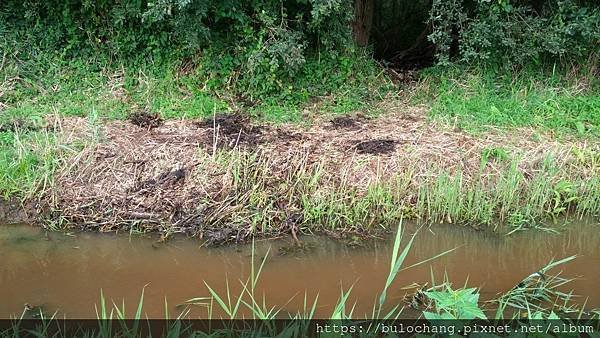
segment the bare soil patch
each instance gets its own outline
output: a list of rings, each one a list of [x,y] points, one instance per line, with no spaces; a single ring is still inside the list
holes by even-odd
[[[5,225],[11,224],[26,223],[28,219],[26,209],[16,200],[5,200],[2,198],[0,198],[0,226]]]
[[[375,140],[362,141],[358,141],[354,146],[359,154],[371,154],[375,155],[380,154],[387,154],[393,152],[395,149],[397,141],[388,139],[373,139]]]
[[[141,110],[143,111],[136,111],[130,114],[128,118],[131,123],[139,127],[146,129],[151,129],[159,127],[164,122],[158,113],[151,113]]]
[[[249,117],[238,114],[220,114],[212,118],[208,118],[198,122],[197,125],[201,128],[212,131],[204,141],[204,144],[219,149],[223,148],[228,149],[232,149],[236,147],[247,147],[254,148],[263,141],[262,137],[264,131],[269,127],[256,125],[251,121]]]

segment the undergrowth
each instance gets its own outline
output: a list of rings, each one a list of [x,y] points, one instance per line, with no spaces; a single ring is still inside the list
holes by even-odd
[[[80,116],[94,119],[98,123],[108,120],[127,118],[130,114],[140,111],[158,114],[165,119],[210,117],[217,112],[241,112],[259,119],[278,122],[311,122],[313,117],[322,114],[341,114],[360,110],[369,112],[374,103],[397,89],[365,50],[348,49],[343,52],[307,53],[302,65],[290,77],[281,77],[269,72],[248,76],[243,67],[245,60],[216,44],[192,56],[184,57],[174,52],[171,59],[142,55],[128,59],[120,59],[100,51],[92,56],[66,56],[63,52],[35,44],[35,36],[5,28],[0,44],[0,194],[4,197],[28,198],[40,195],[51,182],[54,171],[62,161],[59,155],[65,146],[56,141],[49,117]],[[475,223],[489,225],[498,223],[514,225],[518,229],[571,212],[581,215],[598,215],[598,179],[593,175],[587,176],[586,171],[597,171],[597,152],[574,154],[582,157],[582,166],[572,166],[574,175],[566,175],[547,165],[532,177],[525,177],[514,164],[503,169],[493,183],[484,175],[465,183],[463,173],[431,172],[436,178],[416,188],[408,185],[410,174],[398,173],[398,185],[370,185],[364,193],[341,184],[326,192],[314,188],[321,183],[315,173],[303,173],[288,178],[283,191],[267,190],[264,182],[248,187],[238,182],[226,200],[206,203],[237,204],[240,208],[215,208],[220,214],[210,216],[220,224],[249,226],[250,233],[275,227],[277,223],[302,213],[302,223],[327,228],[368,229],[397,220],[401,216],[423,219],[430,222]],[[489,67],[435,67],[421,71],[419,88],[414,89],[415,100],[430,106],[429,114],[467,131],[480,133],[490,128],[530,127],[543,132],[587,138],[595,142],[600,134],[600,106],[597,58],[592,56],[580,66],[558,66],[540,72],[541,67],[523,67],[518,70],[496,69]],[[484,153],[485,159],[507,161],[508,156],[503,149],[493,148]],[[288,209],[282,216],[273,195],[285,196]],[[240,175],[254,167],[238,161]],[[266,172],[251,177],[259,180]],[[70,153],[77,154],[77,149],[69,149]]]
[[[49,182],[59,160],[55,155],[60,152],[51,124],[55,117],[91,117],[98,123],[114,120],[123,120],[138,112],[158,114],[164,119],[202,118],[225,112],[242,112],[258,120],[301,123],[318,114],[342,114],[362,109],[370,110],[369,103],[380,99],[393,87],[366,51],[352,50],[345,53],[328,53],[308,55],[302,68],[291,77],[270,79],[269,87],[261,87],[261,80],[244,74],[242,58],[227,52],[225,47],[211,47],[196,55],[184,58],[175,53],[169,58],[156,58],[147,55],[131,58],[117,58],[101,51],[83,56],[66,56],[62,51],[40,46],[34,36],[21,31],[0,27],[3,34],[0,38],[0,195],[5,198],[18,198],[23,199],[40,195],[41,189]]]
[[[18,197],[23,199],[32,197],[49,187],[52,182],[52,176],[57,165],[56,149],[55,138],[53,134],[46,131],[26,132],[0,132],[0,199],[7,199],[11,197]]]
[[[489,160],[483,157],[480,172],[475,173],[449,172],[433,169],[427,178],[414,176],[410,169],[389,178],[377,177],[367,188],[355,186],[341,177],[328,175],[320,165],[310,166],[301,158],[297,160],[281,182],[272,176],[273,169],[268,159],[249,154],[228,159],[234,180],[228,198],[221,201],[213,200],[208,203],[237,206],[232,208],[222,207],[213,208],[219,210],[217,219],[223,224],[247,224],[251,220],[251,232],[269,231],[282,224],[280,203],[285,204],[285,214],[300,216],[301,226],[311,229],[367,231],[390,225],[402,218],[411,218],[426,222],[467,224],[490,227],[496,230],[513,231],[542,226],[543,222],[557,219],[565,215],[581,217],[600,214],[600,180],[594,176],[580,176],[572,173],[594,172],[598,170],[597,154],[589,151],[574,161],[561,164],[549,155],[543,162],[529,172],[520,169],[522,159],[516,158],[500,166],[497,174],[491,175],[485,170]]]
[[[434,67],[420,72],[420,88],[416,89],[415,101],[430,105],[430,116],[441,119],[459,128],[474,132],[482,132],[489,128],[500,127],[508,129],[512,127],[531,127],[557,135],[575,135],[581,137],[600,137],[600,82],[597,76],[598,69],[596,56],[578,63],[565,66],[556,64],[552,67],[533,66],[516,69],[483,67]]]
[[[67,205],[51,205],[61,217],[61,227],[77,226],[105,231],[127,229],[135,231],[160,231],[165,237],[175,233],[182,233],[203,238],[208,244],[219,244],[234,241],[242,241],[254,236],[265,237],[278,236],[285,233],[317,232],[334,233],[375,233],[389,228],[401,219],[412,219],[427,223],[450,223],[480,227],[506,234],[532,228],[553,231],[551,224],[566,218],[594,217],[600,215],[600,180],[594,174],[598,169],[597,154],[590,152],[582,157],[569,160],[557,160],[549,156],[539,164],[527,164],[517,157],[502,163],[490,163],[484,157],[479,172],[451,172],[433,168],[427,174],[415,175],[416,167],[390,177],[378,176],[365,187],[351,183],[343,173],[333,175],[320,163],[309,163],[306,155],[287,159],[285,169],[279,168],[276,160],[256,153],[220,151],[214,155],[206,154],[196,169],[210,177],[214,171],[220,177],[198,185],[208,187],[216,181],[220,182],[218,191],[187,201],[193,203],[190,208],[178,209],[179,221],[173,223],[138,219],[126,211],[119,200],[107,200],[82,209],[77,196]],[[156,214],[170,211],[154,205]]]
[[[113,59],[102,53],[89,57],[65,57],[61,53],[36,47],[33,42],[18,36],[9,35],[0,41],[0,55],[3,59],[0,69],[0,106],[2,110],[0,124],[9,125],[24,120],[34,123],[43,123],[44,116],[51,114],[63,116],[86,116],[94,109],[103,119],[123,119],[133,112],[141,110],[159,114],[164,118],[194,118],[210,116],[215,112],[242,111],[259,119],[280,122],[299,122],[306,118],[305,108],[322,110],[333,113],[344,113],[368,108],[368,103],[381,99],[393,87],[366,51],[352,50],[342,54],[308,55],[302,68],[289,78],[273,78],[270,87],[260,87],[261,82],[244,74],[243,60],[216,46],[189,58],[156,59],[142,56],[136,59]]]

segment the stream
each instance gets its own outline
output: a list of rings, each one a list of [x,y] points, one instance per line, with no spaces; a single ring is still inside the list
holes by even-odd
[[[170,316],[177,316],[185,307],[177,305],[195,297],[205,297],[210,295],[205,283],[222,295],[226,295],[226,280],[234,296],[240,293],[240,280],[246,281],[251,270],[252,244],[210,248],[203,247],[197,239],[175,237],[164,243],[158,243],[156,236],[78,232],[49,232],[41,228],[24,225],[7,225],[0,228],[0,318],[20,317],[26,304],[41,308],[47,314],[57,313],[60,318],[96,318],[95,305],[99,304],[101,289],[108,303],[121,305],[124,301],[129,315],[134,315],[141,293],[144,288],[144,311],[149,318],[164,318],[166,307]],[[456,250],[429,263],[400,272],[389,291],[388,298],[390,302],[401,304],[410,284],[431,282],[432,274],[436,281],[442,281],[445,273],[455,287],[481,287],[481,299],[491,299],[511,289],[524,278],[551,261],[577,254],[577,259],[557,268],[563,277],[578,277],[569,286],[579,297],[576,302],[583,304],[587,300],[586,308],[600,308],[600,292],[597,286],[600,279],[600,225],[594,222],[570,223],[559,235],[537,230],[521,232],[508,237],[454,225],[437,225],[421,229],[414,242],[405,266],[424,260],[452,248]],[[264,293],[266,303],[291,313],[303,310],[305,293],[310,306],[318,293],[317,318],[330,315],[343,289],[353,288],[348,301],[355,305],[354,315],[369,314],[385,282],[389,269],[393,238],[391,233],[389,240],[362,241],[358,247],[320,236],[303,236],[303,249],[296,249],[292,239],[260,240],[255,243],[256,263],[269,252],[256,289],[261,301]],[[207,311],[204,306],[188,306],[190,318],[207,317]]]

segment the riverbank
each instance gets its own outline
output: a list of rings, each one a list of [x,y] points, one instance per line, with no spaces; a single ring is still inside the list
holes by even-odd
[[[209,243],[239,242],[256,235],[270,237],[316,232],[327,233],[336,237],[352,234],[374,234],[396,224],[402,218],[428,222],[442,222],[473,226],[505,233],[526,228],[542,227],[542,223],[565,216],[580,217],[598,215],[600,206],[599,144],[586,139],[554,136],[532,128],[495,129],[473,134],[451,125],[427,119],[427,106],[414,106],[398,100],[380,101],[378,109],[387,111],[376,118],[360,112],[343,116],[315,117],[304,125],[259,122],[238,114],[216,114],[211,118],[162,121],[157,115],[139,113],[126,121],[70,117],[48,117],[45,124],[53,129],[40,144],[52,144],[54,172],[45,178],[38,191],[26,200],[39,223],[55,229],[74,227],[101,231],[160,232],[165,238],[176,232],[196,236]]]
[[[353,54],[333,62],[313,60],[309,67],[323,77],[298,78],[291,84],[293,96],[240,96],[241,87],[208,86],[212,78],[201,70],[208,61],[201,56],[190,61],[159,64],[114,64],[78,59],[72,62],[51,53],[40,53],[38,59],[18,54],[7,56],[0,69],[0,181],[0,195],[14,205],[24,205],[27,212],[18,218],[54,229],[79,228],[100,231],[159,232],[166,237],[177,232],[199,237],[209,243],[241,242],[253,236],[273,237],[318,232],[335,236],[376,235],[404,218],[426,223],[454,223],[504,233],[531,228],[545,229],[554,219],[596,217],[600,214],[600,154],[597,58],[593,57],[579,65],[565,65],[555,69],[496,70],[487,68],[433,67],[401,73],[377,65],[369,56]]]

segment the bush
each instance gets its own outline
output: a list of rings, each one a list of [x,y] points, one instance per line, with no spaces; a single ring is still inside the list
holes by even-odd
[[[349,20],[353,17],[351,3],[344,0],[301,0],[284,2],[261,0],[234,0],[222,1],[200,0],[143,0],[129,1],[107,0],[48,0],[9,0],[0,3],[0,20],[6,25],[3,30],[17,32],[12,37],[23,45],[23,41],[34,42],[41,49],[58,51],[67,58],[103,55],[107,59],[158,63],[191,58],[202,52],[222,56],[217,72],[235,72],[242,75],[246,88],[260,94],[276,92],[282,89],[283,83],[294,77],[306,61],[308,55],[322,53],[328,56],[348,53],[352,48]]]
[[[215,1],[207,0],[141,0],[129,1],[107,0],[48,0],[7,0],[0,3],[0,17],[10,25],[20,26],[37,35],[46,46],[64,49],[71,55],[101,50],[115,56],[129,57],[148,52],[160,53],[165,47],[169,53],[175,48],[192,54],[216,42],[247,48],[255,48],[262,42],[264,46],[273,46],[273,53],[283,46],[289,47],[288,51],[293,52],[296,47],[274,42],[288,38],[288,33],[314,48],[323,47],[331,50],[348,41],[350,35],[348,22],[351,18],[351,6],[344,0],[303,0],[284,2],[261,0],[246,1],[242,0]]]
[[[592,1],[562,0],[553,0],[544,2],[534,1],[496,0],[479,0],[475,2],[459,0],[448,1],[434,0],[429,19],[433,29],[428,39],[437,45],[438,62],[446,64],[453,60],[468,63],[518,65],[585,57],[592,53],[597,52],[600,41],[600,7]]]

